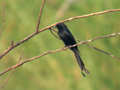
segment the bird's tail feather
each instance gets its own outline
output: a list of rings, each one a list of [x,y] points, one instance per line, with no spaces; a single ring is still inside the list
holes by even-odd
[[[84,75],[83,71],[88,74],[89,74],[89,71],[86,69],[84,64],[79,54],[79,51],[77,49],[73,49],[74,54],[81,69],[83,76],[85,76],[85,73]]]

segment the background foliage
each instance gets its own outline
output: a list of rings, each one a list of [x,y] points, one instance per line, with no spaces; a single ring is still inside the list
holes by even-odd
[[[84,79],[80,73],[80,70],[75,60],[74,56],[72,52],[68,50],[63,52],[61,52],[43,57],[33,62],[28,63],[17,69],[14,73],[10,75],[10,72],[1,77],[0,78],[0,86],[4,85],[4,86],[3,90],[61,90],[116,90],[120,90],[120,82],[119,78],[120,74],[120,62],[111,58],[111,57],[105,55],[87,47],[86,45],[80,45],[79,48],[82,57],[85,63],[87,68],[92,72]],[[33,32],[35,29],[38,16],[39,10],[41,4],[41,0],[1,0],[0,3],[0,53],[7,48],[12,40],[17,42]],[[69,17],[81,15],[103,10],[110,9],[115,9],[120,8],[120,0],[77,0],[68,7],[64,13],[64,17],[57,19],[56,18],[60,9],[65,2],[65,0],[47,0],[44,10],[43,16],[41,22],[40,28],[41,28],[54,23],[59,20],[62,20]],[[75,36],[76,40],[85,40],[90,39],[94,37],[112,33],[120,31],[120,12],[115,14],[107,14],[99,16],[95,16],[83,19],[80,19],[66,23],[72,32]],[[59,48],[64,46],[62,42],[54,37],[48,30],[41,33],[22,45],[18,47],[11,52],[0,61],[0,71],[2,71],[6,68],[12,65],[17,63],[20,56],[23,56],[23,59],[38,55],[45,51],[54,49]],[[119,36],[115,38],[105,39],[96,41],[91,44],[99,48],[103,49],[112,53],[117,56],[120,56],[120,41]],[[10,76],[7,84],[4,84],[4,80]]]

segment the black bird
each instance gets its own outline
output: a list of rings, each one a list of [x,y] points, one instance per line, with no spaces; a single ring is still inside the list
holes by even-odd
[[[60,23],[56,25],[56,26],[58,30],[58,34],[61,40],[64,42],[65,46],[68,46],[76,44],[76,41],[72,34],[64,23]],[[79,65],[81,69],[81,71],[83,71],[88,74],[89,73],[87,69],[86,69],[84,64],[79,54],[79,51],[77,46],[69,48],[73,51]]]

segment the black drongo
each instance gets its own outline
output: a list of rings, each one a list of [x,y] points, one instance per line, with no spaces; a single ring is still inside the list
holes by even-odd
[[[58,34],[61,40],[64,42],[65,46],[70,46],[76,44],[76,40],[75,39],[70,31],[64,23],[60,23],[56,25],[56,26],[58,30]],[[87,69],[86,69],[84,64],[79,54],[79,51],[77,46],[69,48],[73,51],[79,65],[81,69],[81,71],[83,71],[88,74],[89,73]]]

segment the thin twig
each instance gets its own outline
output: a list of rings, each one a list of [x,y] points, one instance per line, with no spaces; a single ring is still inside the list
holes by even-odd
[[[51,54],[58,52],[64,51],[68,49],[69,48],[77,46],[84,44],[87,44],[96,40],[107,38],[120,36],[120,32],[116,33],[114,33],[102,36],[96,37],[95,38],[84,41],[78,42],[78,43],[68,47],[65,47],[54,50],[52,50],[45,52],[38,56],[35,56],[33,57],[20,62],[21,63],[19,63],[8,68],[2,72],[0,73],[0,77],[1,76],[10,71],[17,68],[26,63],[29,62],[33,61],[41,57],[46,55]]]
[[[88,47],[93,49],[106,55],[110,56],[115,59],[118,60],[120,60],[120,58],[112,54],[111,53],[98,48],[87,44]]]
[[[37,25],[36,28],[36,32],[40,31],[39,30],[40,22],[43,10],[43,9],[45,5],[45,1],[47,0],[42,0],[42,2],[39,14],[38,19]]]
[[[41,29],[37,32],[34,32],[26,37],[22,40],[15,44],[15,42],[13,46],[14,47],[7,47],[9,48],[2,52],[4,53],[1,53],[0,58],[1,59],[11,51],[15,48],[19,46],[30,39],[36,35],[40,34],[39,33],[44,31],[55,26],[56,26],[56,24],[64,22],[66,22],[74,20],[81,18],[86,18],[90,16],[101,15],[106,13],[115,12],[119,12],[120,10],[120,9],[110,9],[112,10],[107,10],[99,12],[92,13],[85,15],[72,17],[61,21],[46,27]]]
[[[56,35],[57,33],[57,32],[55,29],[51,28],[50,27],[50,31],[53,36],[58,39],[61,40],[59,36],[57,35]],[[55,32],[56,33],[55,35],[53,32]]]
[[[11,78],[11,77],[16,70],[13,70],[9,75],[2,83],[0,86],[0,90],[4,89],[8,82]],[[20,56],[19,60],[18,58],[18,63],[22,60],[22,56]]]

